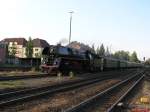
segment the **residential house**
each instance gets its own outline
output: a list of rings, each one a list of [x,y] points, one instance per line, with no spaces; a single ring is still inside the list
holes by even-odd
[[[0,42],[0,63],[5,63],[6,62],[7,52],[7,44],[3,42]]]
[[[11,55],[13,50],[14,50],[15,47],[15,49],[16,53],[15,51],[15,57],[11,57],[11,56],[7,59],[7,63],[14,64],[18,64],[26,66],[31,65],[31,66],[38,65],[40,64],[41,60],[42,50],[43,52],[44,47],[49,47],[49,45],[45,40],[37,38],[35,39],[33,39],[33,57],[31,58],[27,58],[26,55],[26,48],[27,42],[25,38],[6,38],[2,40],[3,43],[7,43],[8,48],[7,52],[8,50],[9,55]],[[1,52],[5,52],[0,50],[0,55],[1,54],[4,54],[2,53]],[[0,56],[3,57],[5,56]]]
[[[33,58],[41,58],[42,52],[45,47],[49,47],[49,43],[46,41],[42,39],[36,38],[37,39],[33,39]]]
[[[18,58],[26,58],[26,53],[25,55],[27,41],[26,40],[25,38],[5,38],[5,39],[1,41],[8,43],[8,52],[10,53],[11,52],[13,47],[15,47],[16,51],[15,56]]]

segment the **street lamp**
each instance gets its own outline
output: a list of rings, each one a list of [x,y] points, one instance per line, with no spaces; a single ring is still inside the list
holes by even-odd
[[[70,14],[70,25],[69,38],[69,45],[71,41],[71,28],[72,18],[72,14],[75,12],[71,11],[69,12]]]

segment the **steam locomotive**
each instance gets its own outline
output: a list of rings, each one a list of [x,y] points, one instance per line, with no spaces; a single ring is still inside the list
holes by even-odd
[[[75,72],[93,72],[106,70],[115,69],[133,68],[137,68],[142,67],[144,66],[140,63],[131,62],[125,61],[120,60],[106,57],[99,56],[87,50],[85,51],[81,51],[76,49],[63,46],[59,45],[52,45],[49,47],[45,47],[42,52],[41,69],[43,72],[52,73],[56,73],[60,72],[65,73],[69,73],[70,71]]]

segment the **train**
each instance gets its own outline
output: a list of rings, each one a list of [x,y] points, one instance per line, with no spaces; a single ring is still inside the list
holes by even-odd
[[[88,50],[83,51],[72,48],[66,46],[56,45],[50,45],[49,47],[45,47],[42,52],[41,66],[40,67],[42,72],[51,73],[61,73],[80,72],[96,72],[108,70],[117,69],[135,68],[139,68],[143,67],[143,64],[139,63],[126,61],[112,58],[103,56],[99,56],[96,54]]]

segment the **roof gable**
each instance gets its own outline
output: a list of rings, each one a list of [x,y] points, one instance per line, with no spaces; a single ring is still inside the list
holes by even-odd
[[[49,47],[49,43],[45,40],[37,38],[35,39],[33,39],[33,47],[41,47],[46,48],[44,47]]]
[[[6,38],[3,40],[2,41],[10,43],[8,42],[17,42],[18,45],[21,45],[26,46],[27,42],[28,41],[24,38]]]

